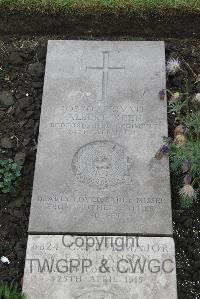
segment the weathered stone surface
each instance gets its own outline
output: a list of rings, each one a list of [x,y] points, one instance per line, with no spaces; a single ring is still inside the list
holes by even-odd
[[[52,236],[48,235],[34,235],[29,236],[25,268],[23,289],[29,299],[103,299],[170,299],[177,299],[176,282],[176,274],[174,244],[173,239],[168,237],[141,237],[137,238],[133,237],[107,236],[66,236],[56,235]]]
[[[156,152],[163,142],[163,136],[167,136],[167,101],[161,101],[158,94],[160,90],[165,89],[165,54],[163,42],[131,42],[67,41],[49,41],[48,48],[38,149],[30,219],[29,232],[58,232],[113,233],[168,234],[172,233],[170,186],[168,164],[168,160],[165,156],[160,162],[154,158]]]

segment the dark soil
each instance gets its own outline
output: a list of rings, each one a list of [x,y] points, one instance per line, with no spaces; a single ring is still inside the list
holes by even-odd
[[[47,36],[39,38],[27,37],[13,37],[7,38],[3,37],[0,41],[0,143],[1,147],[0,158],[10,158],[14,159],[21,165],[22,176],[18,186],[8,194],[0,194],[0,256],[4,255],[10,259],[10,265],[0,263],[0,279],[4,281],[15,282],[20,286],[20,282],[23,276],[30,203],[37,145],[37,139],[41,104],[47,41],[49,39],[65,39],[70,37],[62,36]],[[184,210],[180,208],[179,202],[176,192],[173,191],[173,213],[174,235],[176,246],[177,274],[179,299],[200,299],[200,208],[197,202],[189,210]],[[187,73],[189,78],[192,77],[190,68],[196,73],[200,75],[200,41],[191,39],[185,40],[166,39],[166,57],[173,56],[185,60],[189,65],[190,69],[186,64],[182,66],[185,71],[178,75],[168,78],[168,89],[175,91],[183,91],[184,87],[183,82],[183,75]],[[135,40],[133,36],[110,36],[107,39]],[[172,135],[173,129],[173,119],[170,115],[169,120],[169,134]],[[200,92],[200,82],[192,90],[193,93]],[[89,36],[78,36],[79,39],[85,39]]]
[[[135,37],[139,37],[141,36],[149,39],[150,36],[156,38],[164,37],[169,38],[195,38],[200,37],[200,12],[193,13],[191,12],[178,11],[174,12],[169,10],[165,12],[154,12],[143,15],[138,12],[138,14],[132,14],[128,11],[125,13],[121,12],[115,13],[105,13],[98,12],[88,13],[84,11],[64,15],[60,14],[50,15],[37,13],[33,14],[29,13],[29,14],[22,13],[8,14],[8,11],[0,11],[0,34],[27,34],[32,35],[36,33],[41,35],[52,34],[89,35],[101,36],[112,35],[131,35]]]

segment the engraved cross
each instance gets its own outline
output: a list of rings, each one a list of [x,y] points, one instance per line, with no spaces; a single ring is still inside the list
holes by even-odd
[[[101,100],[104,101],[106,101],[107,98],[108,84],[109,70],[125,70],[125,67],[120,66],[116,67],[112,66],[109,66],[109,55],[110,51],[104,51],[102,52],[103,56],[103,65],[102,67],[98,66],[90,67],[86,67],[86,70],[90,69],[95,70],[101,70],[103,72],[102,75],[102,96]]]

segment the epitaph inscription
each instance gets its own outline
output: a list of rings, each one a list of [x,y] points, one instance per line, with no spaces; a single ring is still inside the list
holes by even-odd
[[[74,236],[60,235],[48,236],[37,235],[33,236],[29,236],[26,258],[23,289],[27,294],[29,299],[41,299],[45,298],[52,299],[72,299],[76,298],[87,299],[131,299],[135,298],[140,299],[176,299],[176,271],[174,247],[173,239],[165,237],[161,238],[136,237],[130,236],[125,237],[119,236]]]
[[[164,43],[160,42],[60,41],[49,41],[48,46],[40,126],[29,227],[29,232],[90,233],[112,233],[163,234],[170,235],[172,231],[170,185],[169,175],[168,158],[166,157],[159,161],[154,158],[156,152],[163,142],[163,136],[167,136],[167,103],[159,99],[158,92],[165,87],[165,66]]]

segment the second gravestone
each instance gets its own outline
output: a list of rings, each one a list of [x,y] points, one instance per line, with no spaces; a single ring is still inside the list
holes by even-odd
[[[161,89],[165,89],[165,59],[163,42],[57,41],[49,41],[44,88],[38,148],[30,218],[29,232],[38,233],[82,233],[155,234],[172,235],[171,212],[171,201],[168,162],[167,158],[157,161],[154,157],[157,150],[163,142],[163,136],[167,136],[167,124],[166,101],[160,101],[158,94]]]
[[[24,280],[23,279],[24,287],[23,288],[29,299],[177,299],[176,286],[176,276],[174,246],[173,238],[167,237],[140,237],[136,238],[131,236],[92,236],[42,235],[29,236],[27,251]]]

